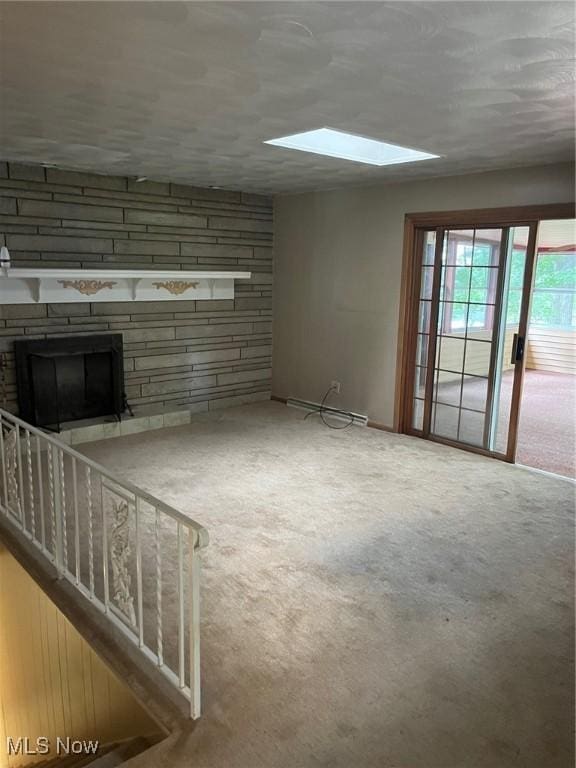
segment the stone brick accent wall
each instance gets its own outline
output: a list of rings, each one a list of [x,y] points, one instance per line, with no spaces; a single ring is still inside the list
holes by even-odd
[[[8,245],[14,266],[59,268],[242,269],[253,272],[250,280],[235,281],[235,300],[162,302],[7,305],[0,307],[0,352],[5,363],[3,384],[0,380],[0,406],[17,411],[13,342],[17,339],[121,331],[124,339],[126,393],[136,413],[160,413],[181,409],[205,410],[269,397],[271,379],[273,218],[271,198],[238,192],[149,181],[139,183],[130,178],[105,176],[0,162],[0,244]]]

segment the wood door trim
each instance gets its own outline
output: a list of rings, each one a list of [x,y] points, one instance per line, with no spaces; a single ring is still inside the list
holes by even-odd
[[[518,330],[518,335],[524,338],[524,352],[521,360],[516,362],[514,370],[514,377],[511,402],[509,430],[506,456],[509,461],[514,462],[516,453],[520,406],[526,358],[526,344],[530,306],[532,297],[532,291],[535,269],[535,264],[537,237],[539,222],[532,222],[530,228],[526,252],[526,258],[522,291],[522,298]]]
[[[393,424],[395,432],[404,432],[410,424],[407,418],[407,414],[411,407],[408,402],[411,398],[406,396],[409,380],[410,353],[414,346],[415,336],[412,319],[414,315],[414,305],[418,305],[413,292],[415,276],[420,270],[420,264],[416,264],[416,238],[417,230],[415,225],[406,217],[404,227],[403,258],[401,281],[398,342],[397,349],[395,386],[394,420]]]
[[[475,226],[495,226],[524,224],[543,219],[572,219],[575,215],[575,208],[574,203],[556,203],[554,204],[496,208],[406,213],[406,219],[414,226],[435,228],[441,226],[447,228],[464,225]]]
[[[495,458],[503,461],[512,463],[507,455],[497,452],[493,452],[478,446],[474,446],[466,443],[455,441],[435,435],[430,435],[427,439],[432,442],[455,448],[487,457],[491,458]]]

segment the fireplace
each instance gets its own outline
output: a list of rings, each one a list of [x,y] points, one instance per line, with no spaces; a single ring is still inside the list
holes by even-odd
[[[54,431],[59,431],[64,422],[114,415],[120,420],[125,404],[123,373],[123,346],[121,334],[107,334],[15,342],[18,399],[21,418],[34,425]]]

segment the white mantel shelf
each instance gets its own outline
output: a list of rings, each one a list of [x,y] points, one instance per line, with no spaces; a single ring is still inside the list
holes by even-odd
[[[129,270],[79,269],[41,269],[2,267],[0,271],[0,304],[21,304],[87,302],[203,300],[226,299],[234,298],[234,279],[250,279],[252,272],[230,271]]]

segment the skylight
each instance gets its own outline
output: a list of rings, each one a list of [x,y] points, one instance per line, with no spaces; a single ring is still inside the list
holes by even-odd
[[[328,128],[321,128],[265,141],[266,144],[368,164],[382,166],[412,162],[435,158],[440,156],[417,150],[364,137]]]

